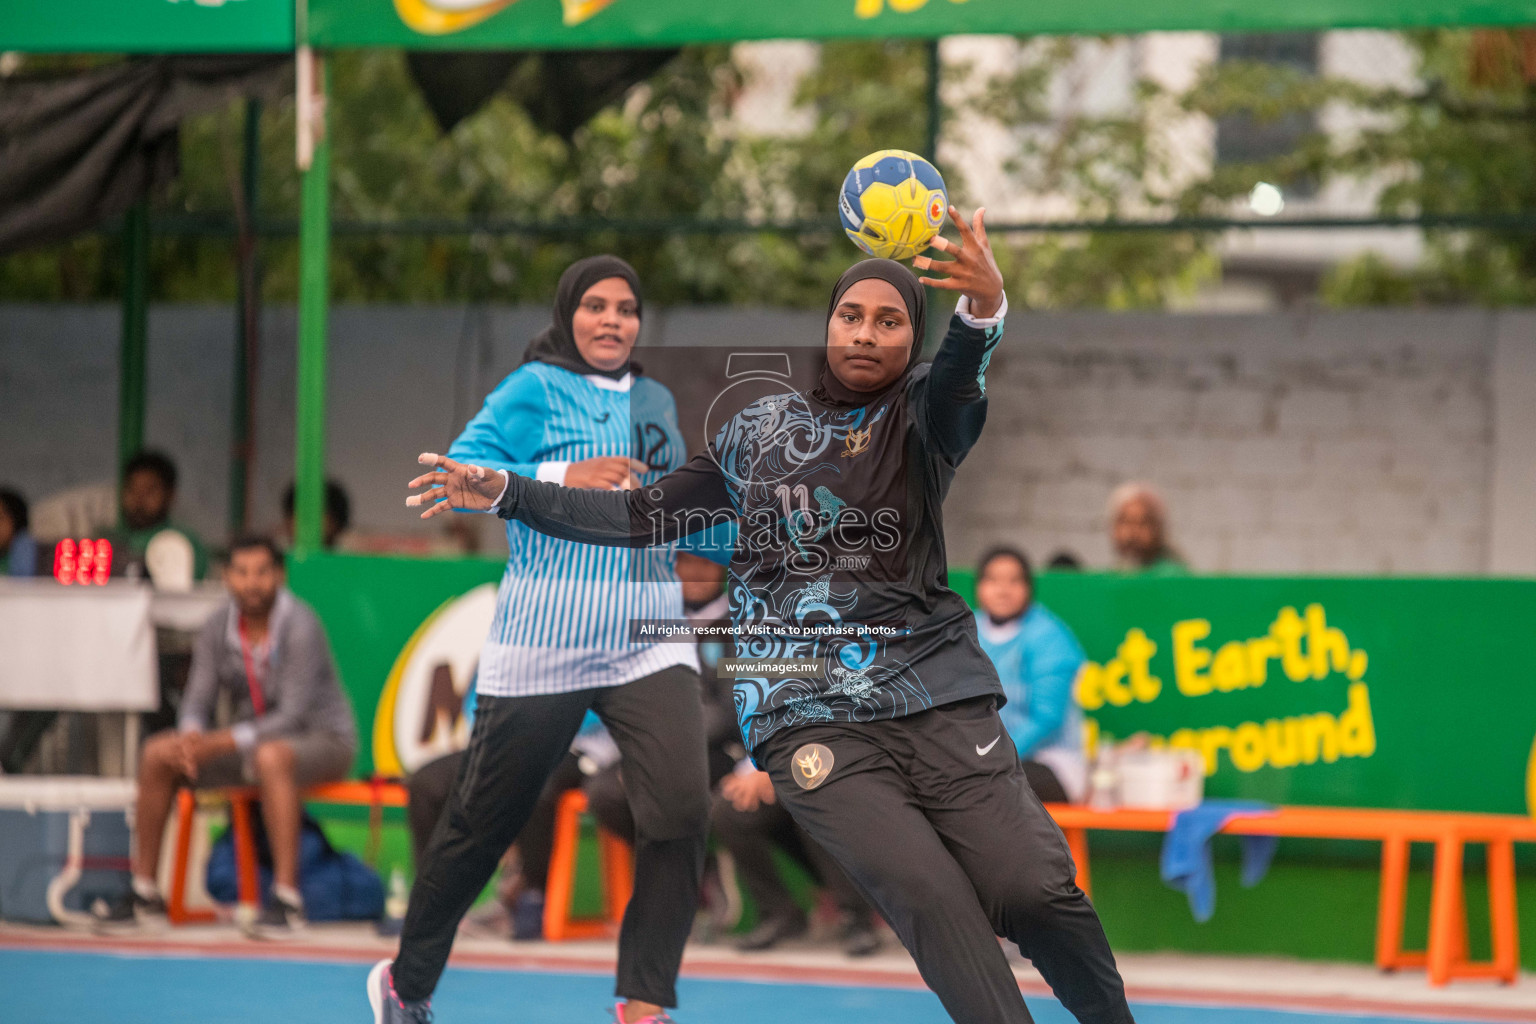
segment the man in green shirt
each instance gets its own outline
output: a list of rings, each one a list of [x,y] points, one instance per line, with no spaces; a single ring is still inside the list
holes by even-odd
[[[1158,491],[1148,482],[1127,482],[1116,488],[1111,495],[1108,509],[1112,541],[1117,567],[1125,571],[1149,575],[1187,575],[1189,570],[1183,560],[1167,541],[1167,507]]]
[[[207,570],[207,552],[197,534],[189,528],[172,522],[171,511],[175,500],[178,477],[176,465],[162,452],[146,450],[135,455],[124,468],[120,493],[120,525],[110,538],[114,545],[114,562],[123,565],[141,564],[153,581],[156,568],[153,558],[146,559],[152,542],[162,532],[173,531],[188,543],[192,557],[192,577],[203,579]],[[166,580],[154,580],[160,586],[166,585]]]

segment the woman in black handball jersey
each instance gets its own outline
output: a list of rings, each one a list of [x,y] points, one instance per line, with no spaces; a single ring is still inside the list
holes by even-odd
[[[973,615],[948,585],[941,507],[956,468],[978,438],[986,416],[985,369],[1002,333],[1006,301],[979,210],[970,226],[951,208],[963,241],[934,240],[954,261],[917,257],[918,269],[943,269],[948,277],[918,279],[892,260],[866,260],[841,275],[829,302],[825,368],[815,389],[764,397],[731,416],[702,454],[649,487],[627,492],[578,491],[426,454],[419,460],[434,469],[410,482],[425,518],[455,508],[491,511],[551,535],[596,544],[640,546],[671,541],[725,517],[741,526],[729,586],[738,657],[807,659],[799,676],[737,678],[735,696],[744,739],[790,813],[839,863],[890,923],[953,1019],[964,1024],[1018,1024],[1032,1020],[996,935],[1015,941],[1079,1022],[1121,1024],[1132,1020],[1114,960],[1094,909],[1079,888],[1063,837],[1030,789],[996,711],[1004,697],[992,664],[977,644]],[[962,293],[943,344],[930,365],[916,363],[926,320],[923,283]]]

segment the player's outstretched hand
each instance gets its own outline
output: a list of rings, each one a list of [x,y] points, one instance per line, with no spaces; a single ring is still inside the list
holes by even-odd
[[[1003,295],[1003,280],[989,244],[984,224],[985,208],[978,208],[969,224],[965,220],[953,204],[948,210],[961,235],[961,243],[953,243],[941,236],[934,236],[931,246],[939,251],[954,254],[954,260],[937,260],[925,255],[916,256],[913,261],[914,269],[944,272],[948,277],[920,277],[920,283],[942,289],[960,292],[970,298],[970,314],[978,318],[993,317],[1001,306]]]
[[[445,456],[424,452],[418,458],[418,463],[434,467],[432,471],[415,478],[407,485],[409,489],[424,488],[419,494],[412,494],[405,500],[408,507],[427,506],[419,518],[426,519],[453,509],[473,511],[489,511],[508,482],[503,472],[478,466],[461,464]]]
[[[649,468],[645,463],[625,457],[597,457],[572,463],[566,469],[563,482],[565,486],[575,488],[615,490],[629,490],[639,486],[639,476],[649,472]]]

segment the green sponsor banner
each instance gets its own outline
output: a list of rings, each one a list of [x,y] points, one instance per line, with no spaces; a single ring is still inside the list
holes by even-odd
[[[453,649],[428,664],[420,664],[421,642],[460,598],[499,579],[504,563],[482,559],[444,560],[334,554],[317,554],[289,561],[289,584],[295,593],[313,606],[325,626],[341,678],[355,712],[359,735],[358,775],[367,776],[377,767],[386,774],[401,774],[389,757],[399,758],[393,738],[402,731],[419,739],[422,726],[438,716],[449,720],[447,730],[432,728],[439,748],[451,745],[453,702],[440,686],[435,707],[429,692],[409,704],[391,702],[379,713],[393,681],[396,686],[408,667],[419,667],[428,682],[435,678],[446,681],[462,701],[488,622],[449,639]],[[382,749],[384,763],[376,765],[376,754]]]
[[[0,50],[47,52],[129,52],[152,53],[215,52],[260,52],[292,50],[295,42],[295,0],[66,0],[0,0]]]
[[[1123,739],[1137,733],[1200,751],[1208,763],[1207,794],[1288,803],[1536,814],[1536,580],[1257,578],[1145,578],[1091,574],[1043,574],[1038,581],[1038,598],[1071,625],[1091,658],[1076,687],[1093,735]],[[321,555],[294,562],[289,573],[294,590],[313,605],[323,620],[361,727],[360,772],[408,770],[463,740],[459,710],[493,611],[500,562]],[[956,570],[951,583],[969,597],[971,574]]]
[[[1186,0],[1179,5],[1150,0],[784,0],[773,4],[711,0],[308,0],[309,41],[324,47],[559,48],[668,45],[773,38],[933,37],[970,33],[1124,33],[1157,30],[1248,31],[1327,28],[1516,25],[1536,23],[1536,0]],[[51,0],[5,0],[0,27],[0,49],[46,52],[235,52],[289,50],[295,44],[295,0],[75,0],[63,5]]]
[[[1185,0],[1177,5],[1155,0],[783,0],[773,3],[711,0],[309,0],[309,33],[314,44],[333,47],[556,48],[669,45],[770,38],[925,37],[971,33],[1125,33],[1158,30],[1251,31],[1365,26],[1389,28],[1440,25],[1506,25],[1536,23],[1536,2],[1523,0]]]
[[[1093,732],[1122,739],[1139,732],[1202,752],[1208,765],[1207,794],[1285,803],[1536,814],[1536,582],[1517,580],[1238,578],[1160,578],[1051,574],[1039,579],[1039,598],[1074,629],[1092,660],[1078,680],[1077,695]]]

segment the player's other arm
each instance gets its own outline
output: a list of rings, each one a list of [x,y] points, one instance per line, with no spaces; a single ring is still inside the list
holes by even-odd
[[[531,369],[519,368],[502,381],[487,397],[481,409],[470,420],[448,450],[448,455],[457,461],[497,469],[505,469],[524,476],[538,476],[541,465],[536,456],[541,445],[548,404],[543,383]]]
[[[984,225],[984,209],[978,209],[969,225],[952,206],[950,212],[963,238],[959,245],[937,236],[932,247],[956,255],[953,261],[937,260],[925,255],[914,258],[914,268],[927,271],[942,270],[947,278],[920,277],[921,283],[961,293],[951,325],[922,385],[927,391],[923,421],[927,436],[952,465],[957,465],[978,439],[986,418],[985,369],[1002,334],[1007,305],[1002,278],[990,248]]]
[[[522,367],[508,376],[487,398],[480,411],[471,419],[447,452],[453,460],[574,487],[619,488],[634,485],[645,468],[624,457],[601,456],[575,462],[548,458],[550,453],[543,439],[553,403],[547,383],[533,367]]]
[[[407,498],[407,506],[424,508],[422,519],[454,509],[494,512],[502,518],[518,520],[542,533],[562,539],[601,545],[642,547],[671,542],[714,525],[734,521],[736,514],[717,464],[705,453],[652,484],[629,490],[597,490],[572,488],[455,461],[447,457],[428,453],[417,460],[433,470],[412,480],[408,486],[422,491]]]

